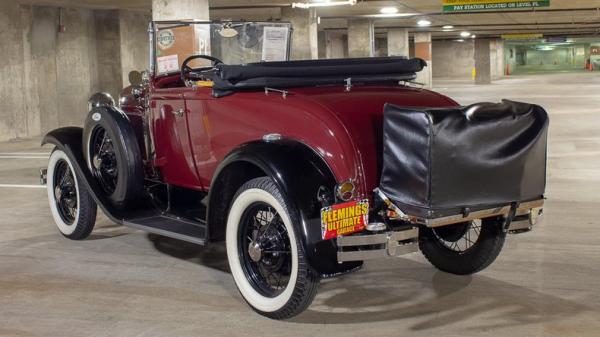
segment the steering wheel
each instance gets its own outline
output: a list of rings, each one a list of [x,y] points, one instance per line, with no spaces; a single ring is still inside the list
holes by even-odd
[[[220,59],[207,55],[192,55],[185,59],[181,67],[181,79],[183,83],[190,79],[195,80],[199,80],[204,79],[209,71],[215,70],[215,65],[223,63]],[[211,61],[211,66],[196,68],[191,68],[188,64],[192,61],[197,59],[205,59]]]

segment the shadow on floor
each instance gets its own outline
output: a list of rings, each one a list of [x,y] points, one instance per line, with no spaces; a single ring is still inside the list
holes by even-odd
[[[307,312],[297,317],[294,321],[305,323],[317,323],[340,324],[386,321],[411,318],[423,319],[419,322],[409,327],[416,331],[432,329],[458,324],[466,325],[465,329],[476,330],[484,330],[533,323],[550,322],[570,317],[588,309],[574,302],[549,295],[521,286],[480,275],[466,276],[456,276],[432,269],[424,272],[422,263],[403,259],[401,270],[394,270],[374,268],[362,271],[353,278],[338,279],[322,284],[317,297]]]
[[[212,244],[206,247],[191,243],[175,239],[154,234],[147,234],[148,238],[159,252],[180,259],[195,263],[224,272],[230,272],[224,243],[218,243]]]
[[[433,267],[425,269],[423,263],[407,259],[398,259],[387,264],[383,262],[374,262],[364,270],[335,279],[324,280],[313,303],[306,312],[290,320],[297,323],[322,324],[346,324],[409,319],[422,319],[418,323],[411,325],[411,329],[416,331],[434,329],[456,324],[467,324],[466,329],[482,330],[565,319],[588,309],[585,306],[521,286],[490,278],[482,275],[466,276],[457,276],[437,271]],[[217,244],[206,247],[152,234],[147,235],[158,251],[173,257],[230,273],[224,244]],[[469,326],[474,321],[476,325]]]

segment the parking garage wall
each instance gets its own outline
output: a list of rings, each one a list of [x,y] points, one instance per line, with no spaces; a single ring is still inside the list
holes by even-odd
[[[0,37],[5,47],[0,49],[0,59],[3,63],[0,67],[0,141],[23,137],[38,136],[54,128],[71,125],[81,125],[87,112],[87,99],[93,92],[106,91],[117,97],[122,87],[123,74],[137,66],[137,61],[130,60],[144,54],[142,62],[147,62],[147,21],[139,38],[145,47],[141,48],[137,43],[127,44],[131,48],[125,54],[128,62],[123,66],[121,62],[122,51],[120,22],[121,18],[118,11],[21,5],[11,0],[0,2]],[[127,40],[135,39],[135,32],[129,30]],[[65,32],[59,32],[60,23],[65,27]]]

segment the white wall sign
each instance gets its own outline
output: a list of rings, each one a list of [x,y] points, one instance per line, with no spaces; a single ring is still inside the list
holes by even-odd
[[[266,26],[268,27],[264,27],[263,35],[262,54],[262,61],[283,61],[287,60],[289,29],[288,31],[288,27],[270,27]]]

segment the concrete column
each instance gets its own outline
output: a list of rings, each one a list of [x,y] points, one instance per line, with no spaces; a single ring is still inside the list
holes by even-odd
[[[141,71],[149,69],[149,62],[148,25],[151,19],[150,15],[145,12],[141,12],[129,10],[119,10],[120,44],[121,66],[122,73],[121,74],[123,87],[130,86],[128,74],[134,70]]]
[[[323,59],[327,58],[327,46],[326,35],[326,31],[319,31],[318,34],[318,57],[319,59]]]
[[[497,68],[496,74],[497,73],[499,78],[504,77],[505,75],[505,61],[504,44],[504,40],[502,39],[496,39],[496,52],[497,60],[496,64]]]
[[[389,29],[387,33],[387,38],[388,56],[409,56],[409,35],[407,29]]]
[[[358,19],[348,20],[348,53],[349,57],[372,57],[374,54],[374,28],[372,20]]]
[[[153,20],[177,20],[188,19],[209,20],[209,0],[152,0],[152,16]]]
[[[476,39],[474,46],[474,61],[476,71],[475,84],[491,84],[491,75],[490,52],[490,39]]]
[[[297,8],[286,7],[281,10],[282,21],[291,23],[293,28],[291,54],[291,59],[317,59],[319,55],[318,50],[318,42],[317,19],[316,10],[312,8],[308,10]]]
[[[427,32],[421,33],[415,33],[414,37],[415,45],[415,57],[423,59],[427,62],[427,66],[421,72],[417,73],[416,81],[424,84],[425,88],[432,88],[432,68],[433,70],[432,58],[431,33]]]
[[[348,50],[347,45],[347,35],[338,32],[326,31],[326,58],[344,58],[348,56],[347,53]]]

